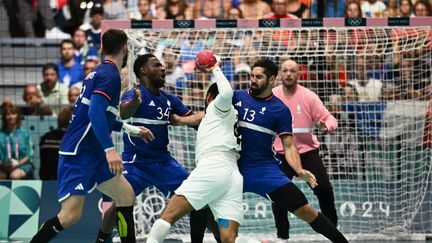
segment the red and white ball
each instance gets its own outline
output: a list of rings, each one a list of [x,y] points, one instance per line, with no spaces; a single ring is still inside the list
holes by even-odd
[[[217,62],[218,61],[213,51],[209,50],[203,50],[198,53],[196,57],[196,67],[200,70],[204,72],[205,72],[210,68],[214,66]]]

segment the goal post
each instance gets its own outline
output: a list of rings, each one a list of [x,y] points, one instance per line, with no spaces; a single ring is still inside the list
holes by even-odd
[[[351,239],[419,239],[432,232],[432,69],[432,17],[413,18],[308,19],[210,20],[103,21],[102,29],[117,28],[124,29],[128,33],[130,53],[128,77],[132,83],[135,79],[131,67],[138,54],[153,53],[165,64],[167,72],[166,90],[178,96],[184,104],[196,111],[204,109],[204,93],[213,77],[197,72],[194,65],[195,54],[204,49],[210,49],[221,57],[223,71],[235,89],[247,89],[252,63],[261,58],[270,58],[278,64],[289,58],[298,61],[300,70],[300,83],[317,93],[326,106],[338,120],[339,128],[332,134],[317,133],[321,144],[321,154],[333,185],[340,230]],[[258,240],[271,240],[277,238],[269,200],[247,192],[244,196],[245,222],[240,228],[240,234],[254,234]],[[145,237],[152,223],[157,219],[167,200],[156,188],[149,188],[139,197],[135,212],[138,237]],[[169,127],[170,151],[189,171],[194,168],[195,129],[183,127]],[[290,215],[291,231],[292,238],[320,239],[307,224]],[[174,225],[172,234],[188,240],[189,225],[187,217]],[[311,189],[299,180],[294,180],[310,201],[319,210],[319,205]]]

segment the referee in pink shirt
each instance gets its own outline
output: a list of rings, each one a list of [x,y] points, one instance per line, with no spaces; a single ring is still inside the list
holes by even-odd
[[[292,60],[285,60],[281,66],[280,77],[282,84],[273,89],[274,95],[280,99],[290,109],[293,119],[293,130],[294,140],[300,155],[301,161],[303,168],[314,174],[317,180],[318,186],[312,189],[317,197],[319,202],[320,208],[323,214],[336,225],[338,219],[335,207],[335,202],[333,190],[327,172],[319,155],[319,143],[316,136],[313,132],[313,124],[317,123],[321,132],[327,133],[331,132],[337,128],[337,120],[330,113],[316,94],[298,83],[299,69],[298,64]],[[278,238],[285,239],[289,239],[289,223],[286,210],[281,209],[274,204],[272,206],[276,224]],[[285,156],[279,156],[283,162],[280,169],[291,179],[293,176],[297,176],[294,170],[285,162]],[[274,149],[279,155],[283,155],[283,148],[280,138],[276,137],[274,144]]]

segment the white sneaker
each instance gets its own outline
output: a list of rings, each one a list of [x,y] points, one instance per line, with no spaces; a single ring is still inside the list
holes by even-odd
[[[45,37],[47,39],[69,39],[72,37],[68,34],[63,32],[59,29],[60,28],[54,27],[50,30],[46,30]]]

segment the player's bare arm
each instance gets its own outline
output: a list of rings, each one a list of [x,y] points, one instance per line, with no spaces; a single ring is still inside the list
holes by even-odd
[[[174,114],[173,113],[170,117],[170,124],[176,126],[184,125],[189,126],[195,126],[199,125],[204,116],[204,112],[198,112],[198,113],[187,116],[181,116]]]
[[[111,173],[118,175],[122,173],[123,171],[123,164],[121,159],[115,148],[111,148],[105,151],[106,155],[106,158],[108,162]]]
[[[141,103],[142,103],[141,92],[138,87],[136,83],[134,83],[134,94],[132,100],[125,102],[120,104],[120,117],[123,119],[127,119],[133,116]]]
[[[289,164],[299,176],[302,180],[310,184],[311,187],[313,188],[318,185],[315,177],[310,171],[303,169],[300,161],[300,157],[297,148],[296,148],[293,136],[286,134],[288,135],[283,135],[282,134],[281,139],[284,149],[284,151],[286,159]]]

